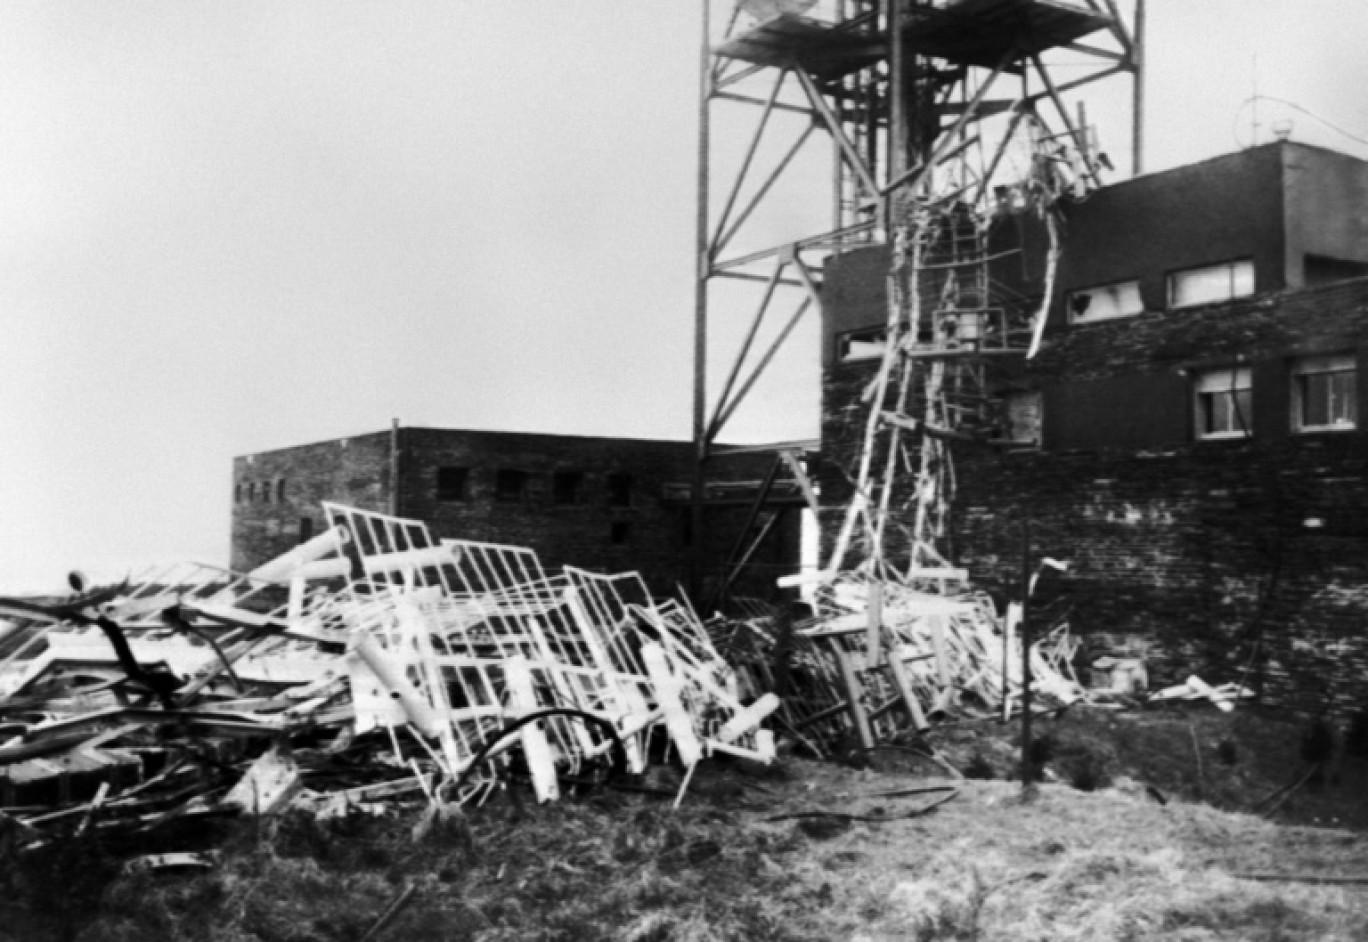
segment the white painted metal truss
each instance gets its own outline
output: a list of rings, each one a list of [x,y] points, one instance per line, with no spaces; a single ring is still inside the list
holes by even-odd
[[[0,694],[13,698],[54,683],[71,696],[46,701],[55,714],[39,723],[65,730],[94,710],[113,719],[128,703],[162,695],[165,710],[194,711],[198,721],[236,730],[286,731],[310,724],[342,724],[352,736],[380,731],[390,744],[390,764],[411,771],[424,792],[464,800],[483,793],[512,771],[528,773],[540,801],[558,797],[561,778],[585,775],[593,764],[620,758],[631,772],[643,772],[654,747],[672,751],[688,766],[715,749],[767,761],[774,757],[773,737],[759,725],[779,704],[771,694],[743,704],[734,672],[721,658],[697,615],[684,603],[654,600],[637,573],[605,575],[568,567],[550,574],[530,548],[437,538],[419,521],[328,503],[326,531],[246,575],[192,564],[146,573],[63,613],[18,621],[23,637],[0,663]],[[251,796],[238,789],[232,801],[263,808],[303,793],[289,760],[272,751],[249,776]],[[171,678],[163,691],[138,684],[143,667]],[[365,801],[367,791],[356,789],[346,800]],[[156,721],[143,709],[135,726]],[[127,644],[121,656],[111,624]]]

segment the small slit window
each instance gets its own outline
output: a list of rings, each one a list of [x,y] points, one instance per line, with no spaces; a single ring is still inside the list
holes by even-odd
[[[607,476],[607,486],[608,504],[612,506],[623,507],[631,505],[633,485],[632,475],[616,473]]]
[[[1309,357],[1295,361],[1292,366],[1292,402],[1294,431],[1304,432],[1353,430],[1357,423],[1357,370],[1354,356],[1349,354]]]
[[[1073,291],[1068,296],[1069,321],[1074,324],[1089,323],[1110,319],[1138,315],[1144,311],[1138,281],[1132,280]]]
[[[552,492],[553,502],[558,505],[572,505],[580,503],[583,486],[583,473],[575,471],[558,471],[553,474],[552,485]]]
[[[1249,258],[1225,263],[1173,273],[1169,279],[1169,300],[1171,308],[1180,308],[1222,301],[1252,295],[1255,290],[1254,263]]]
[[[530,474],[525,471],[513,469],[498,469],[496,476],[495,501],[503,503],[513,503],[522,502],[527,496]]]
[[[1200,439],[1229,439],[1249,437],[1252,423],[1252,395],[1250,371],[1247,367],[1206,371],[1198,375],[1194,387],[1196,436]]]
[[[441,501],[455,502],[466,500],[468,494],[469,468],[446,466],[437,468],[436,475],[436,500]]]

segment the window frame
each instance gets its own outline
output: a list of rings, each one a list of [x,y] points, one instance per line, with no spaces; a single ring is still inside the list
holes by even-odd
[[[1139,279],[1125,279],[1117,281],[1071,290],[1066,296],[1066,308],[1069,325],[1075,325],[1098,323],[1110,320],[1137,316],[1144,313],[1144,306]],[[1135,308],[1122,310],[1118,308],[1115,312],[1100,314],[1075,313],[1075,298],[1082,296],[1095,297],[1098,293],[1114,291],[1116,289],[1128,289],[1133,291]]]
[[[1169,310],[1178,310],[1218,303],[1251,296],[1257,292],[1257,274],[1252,257],[1244,257],[1213,264],[1174,270],[1169,273],[1167,279],[1167,297]],[[1223,292],[1194,300],[1179,301],[1179,280],[1185,276],[1217,273],[1224,269],[1227,274],[1228,288]],[[1241,285],[1240,275],[1247,271],[1248,286]]]
[[[1356,354],[1350,352],[1343,353],[1300,357],[1292,361],[1289,371],[1290,388],[1291,428],[1295,434],[1308,434],[1355,431],[1358,426],[1358,411],[1357,404],[1358,388],[1357,379],[1358,367]],[[1306,378],[1314,376],[1345,376],[1351,377],[1350,390],[1342,395],[1347,403],[1350,417],[1347,422],[1330,422],[1326,424],[1310,424],[1305,421],[1308,392]],[[1334,390],[1326,387],[1330,400],[1326,405],[1326,416],[1332,415],[1334,401]]]
[[[1194,438],[1199,441],[1246,440],[1253,438],[1253,398],[1252,369],[1245,364],[1203,370],[1194,375],[1192,394]],[[1233,398],[1234,405],[1229,414],[1243,426],[1217,430],[1209,430],[1207,420],[1212,413],[1208,405],[1208,396],[1213,403],[1216,397],[1222,395]],[[1245,405],[1240,405],[1238,393],[1244,393]]]
[[[881,359],[885,356],[888,345],[888,330],[886,325],[881,325],[842,332],[836,336],[835,360],[839,363],[850,363]],[[853,343],[860,343],[872,348],[855,355],[851,355],[850,348]]]
[[[1002,441],[1026,448],[1041,448],[1043,441],[1043,424],[1044,398],[1041,390],[1031,389],[1008,390],[1001,394],[1003,423],[1002,428]],[[1034,411],[1035,418],[1034,427],[1035,436],[1029,439],[1015,436],[1016,426],[1012,421],[1014,412],[1012,406],[1013,402],[1029,402]]]

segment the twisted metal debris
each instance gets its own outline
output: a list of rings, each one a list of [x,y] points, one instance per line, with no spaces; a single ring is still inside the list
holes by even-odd
[[[690,767],[709,753],[724,752],[768,763],[775,755],[774,736],[760,725],[779,703],[771,693],[741,699],[737,678],[688,604],[653,599],[636,573],[605,576],[569,567],[550,573],[528,548],[435,538],[418,522],[327,503],[328,530],[248,575],[199,565],[178,566],[58,601],[0,600],[7,626],[0,648],[0,805],[25,844],[42,843],[46,832],[73,824],[126,834],[190,816],[305,808],[327,815],[408,799],[446,805],[477,801],[515,775],[529,778],[539,800],[555,800],[563,780],[599,775],[607,768],[640,774],[651,761],[677,760]]]

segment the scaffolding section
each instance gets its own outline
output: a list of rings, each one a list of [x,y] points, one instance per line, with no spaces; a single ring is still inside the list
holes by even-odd
[[[951,568],[942,546],[954,476],[947,442],[985,437],[995,418],[985,371],[993,358],[1030,355],[1038,344],[1059,247],[1055,203],[1097,187],[1109,162],[1099,151],[1081,104],[1071,112],[1065,94],[1116,75],[1132,76],[1135,108],[1132,168],[1139,168],[1143,0],[1134,0],[1127,18],[1113,0],[705,0],[701,116],[694,412],[700,478],[717,435],[809,309],[820,312],[822,259],[862,245],[887,245],[891,255],[880,365],[864,396],[868,409],[849,502],[818,581],[829,582],[845,569],[945,589]],[[1046,296],[1028,307],[1005,303],[990,278],[989,230],[1006,214],[1033,214],[1050,235]],[[733,299],[735,282],[754,287],[755,309],[716,405],[708,408],[709,320],[725,291]],[[824,147],[830,166],[829,225],[804,232],[794,200],[773,197],[811,149]],[[742,386],[735,386],[772,305],[791,297],[794,310]],[[728,186],[714,193],[714,169],[722,170],[722,108],[729,131],[749,113],[747,142],[730,156]],[[825,214],[808,179],[805,222]],[[788,146],[774,144],[777,125],[788,123]]]

